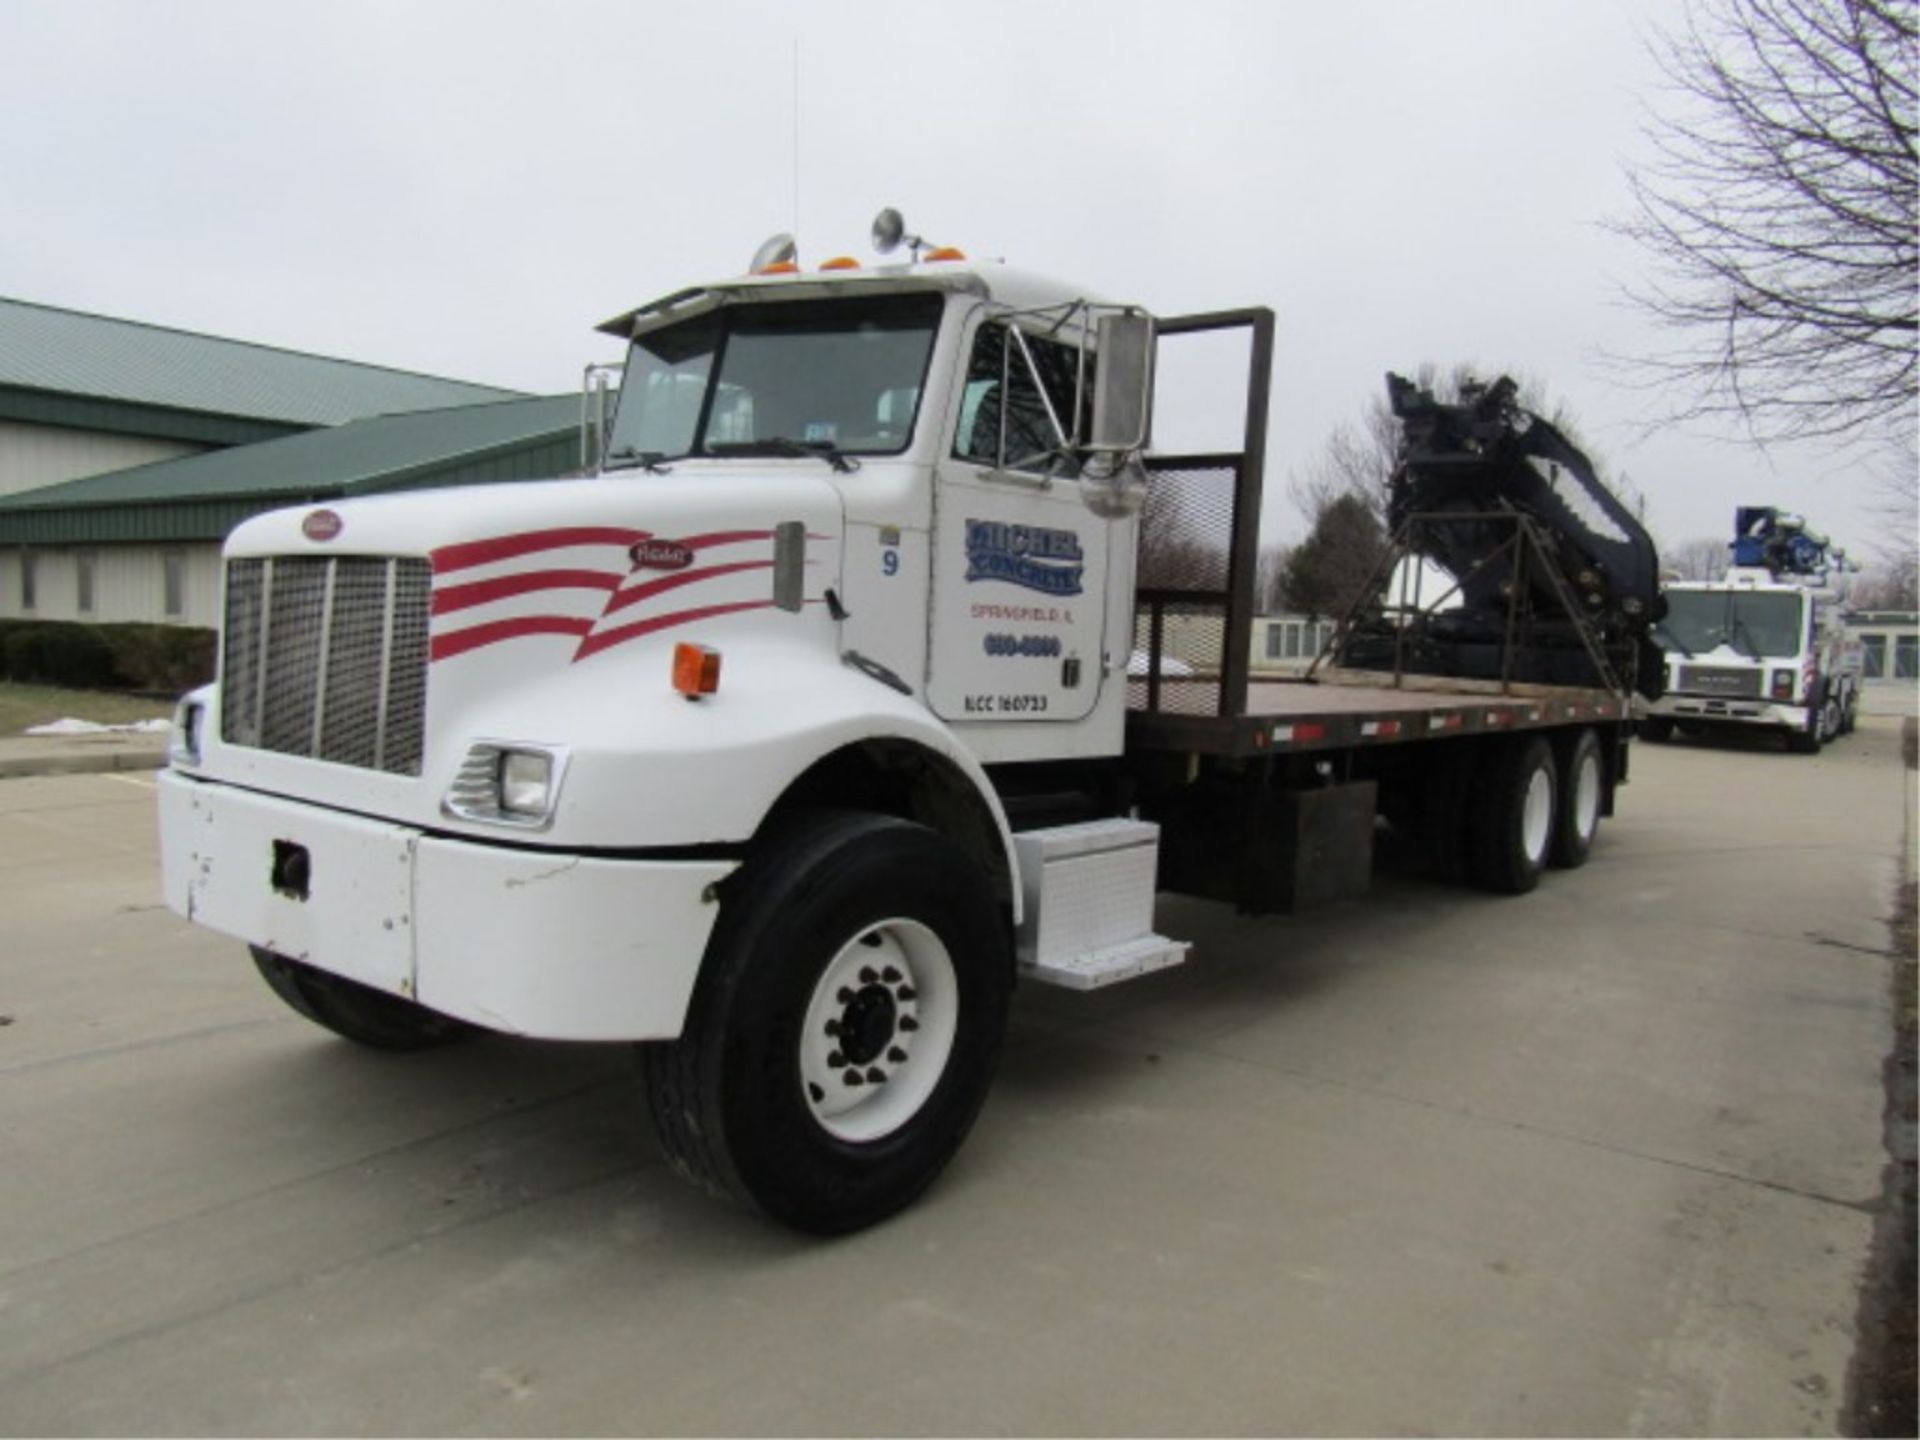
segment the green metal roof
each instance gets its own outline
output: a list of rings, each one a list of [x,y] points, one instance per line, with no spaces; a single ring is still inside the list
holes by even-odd
[[[252,444],[143,465],[0,497],[0,544],[70,544],[217,539],[249,515],[302,501],[417,487],[550,477],[577,468],[580,397],[564,394],[378,417]]]
[[[0,297],[0,387],[249,419],[312,425],[329,425],[368,416],[521,396],[519,392],[68,310]]]

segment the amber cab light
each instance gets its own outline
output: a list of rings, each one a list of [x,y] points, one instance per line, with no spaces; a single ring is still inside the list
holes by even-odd
[[[860,262],[852,256],[837,256],[824,261],[819,266],[820,271],[833,271],[852,270],[860,268]]]
[[[962,261],[967,258],[964,252],[956,247],[942,246],[929,250],[923,258],[924,262]]]
[[[676,645],[673,658],[672,681],[674,688],[690,701],[718,691],[722,655],[718,650],[692,643],[683,642]]]
[[[795,261],[789,260],[782,260],[765,265],[753,271],[754,275],[764,276],[793,274],[798,273],[799,267]]]

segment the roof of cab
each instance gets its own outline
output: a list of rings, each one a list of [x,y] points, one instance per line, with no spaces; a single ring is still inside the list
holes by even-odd
[[[1081,287],[995,261],[937,261],[822,271],[743,275],[679,290],[616,316],[595,327],[602,332],[627,339],[641,322],[666,319],[679,313],[691,314],[726,302],[777,294],[794,299],[814,299],[846,294],[928,289],[970,293],[1013,310],[1030,310],[1099,299]]]

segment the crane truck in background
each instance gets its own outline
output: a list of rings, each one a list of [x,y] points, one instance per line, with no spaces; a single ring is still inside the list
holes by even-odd
[[[1425,839],[1441,866],[1492,890],[1526,892],[1550,866],[1578,867],[1628,775],[1629,696],[1659,595],[1653,546],[1566,443],[1496,386],[1457,407],[1396,385],[1409,445],[1396,501],[1403,548],[1456,577],[1468,601],[1437,612],[1383,586],[1349,617],[1350,657],[1303,681],[1255,681],[1248,672],[1274,316],[1262,308],[1170,318],[914,239],[907,263],[797,265],[790,242],[765,248],[748,273],[677,291],[606,322],[629,350],[611,429],[593,476],[300,506],[247,521],[227,541],[219,676],[181,702],[160,795],[166,899],[182,915],[246,942],[267,985],[301,1015],[366,1046],[413,1049],[482,1030],[637,1046],[646,1104],[668,1158],[687,1178],[808,1232],[847,1232],[910,1204],[961,1145],[988,1091],[1016,979],[1083,990],[1136,979],[1186,959],[1189,945],[1154,929],[1156,888],[1280,912],[1358,895],[1368,883],[1379,816]],[[1245,337],[1244,421],[1237,446],[1221,453],[1160,455],[1149,446],[1156,356],[1189,336]],[[874,242],[884,256],[905,237],[897,212],[882,212]]]
[[[1854,728],[1861,699],[1862,660],[1859,644],[1845,634],[1839,583],[1849,564],[1843,553],[1799,517],[1768,506],[1738,508],[1729,570],[1721,580],[1671,584],[1666,588],[1667,614],[1652,636],[1665,648],[1665,694],[1650,703],[1640,729],[1648,740],[1666,741],[1677,727],[1686,733],[1765,729],[1781,733],[1790,751],[1807,755]]]

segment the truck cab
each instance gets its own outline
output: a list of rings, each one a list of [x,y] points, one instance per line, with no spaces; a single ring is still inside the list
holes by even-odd
[[[820,922],[807,1001],[821,1011],[798,1095],[817,1134],[843,1145],[911,1129],[943,1156],[976,1108],[1013,975],[1013,932],[1031,906],[1008,817],[987,766],[1117,756],[1124,737],[1137,503],[1151,381],[1152,321],[1045,279],[940,253],[907,264],[798,271],[790,264],[674,293],[606,323],[630,343],[618,405],[595,474],[547,482],[395,495],[259,516],[229,537],[219,680],[183,701],[161,794],[166,896],[179,913],[247,941],[269,985],[297,1010],[365,1044],[434,1044],[470,1026],[555,1039],[673,1042],[706,1065],[737,1019],[696,1043],[701,980],[732,964],[781,971],[786,946],[746,925],[807,929],[809,908],[794,896],[875,868],[881,878]],[[891,1171],[825,1215],[819,1199],[764,1204],[802,1225],[843,1228],[901,1202]],[[1143,889],[1104,924],[1138,970],[1185,952],[1150,934],[1151,850]],[[1118,821],[1067,846],[1085,858],[1137,849],[1144,827]],[[737,1177],[738,1160],[703,1147],[687,1166]],[[663,1069],[654,1102],[685,1121]]]
[[[1826,540],[1808,533],[1802,522],[1765,507],[1743,508],[1734,547],[1736,563],[1721,581],[1671,584],[1666,588],[1667,614],[1653,633],[1666,652],[1666,693],[1651,703],[1641,731],[1649,738],[1665,741],[1676,727],[1698,732],[1747,728],[1780,732],[1794,752],[1809,753],[1852,729],[1858,709],[1861,665],[1857,645],[1844,635],[1841,597],[1831,583]]]

